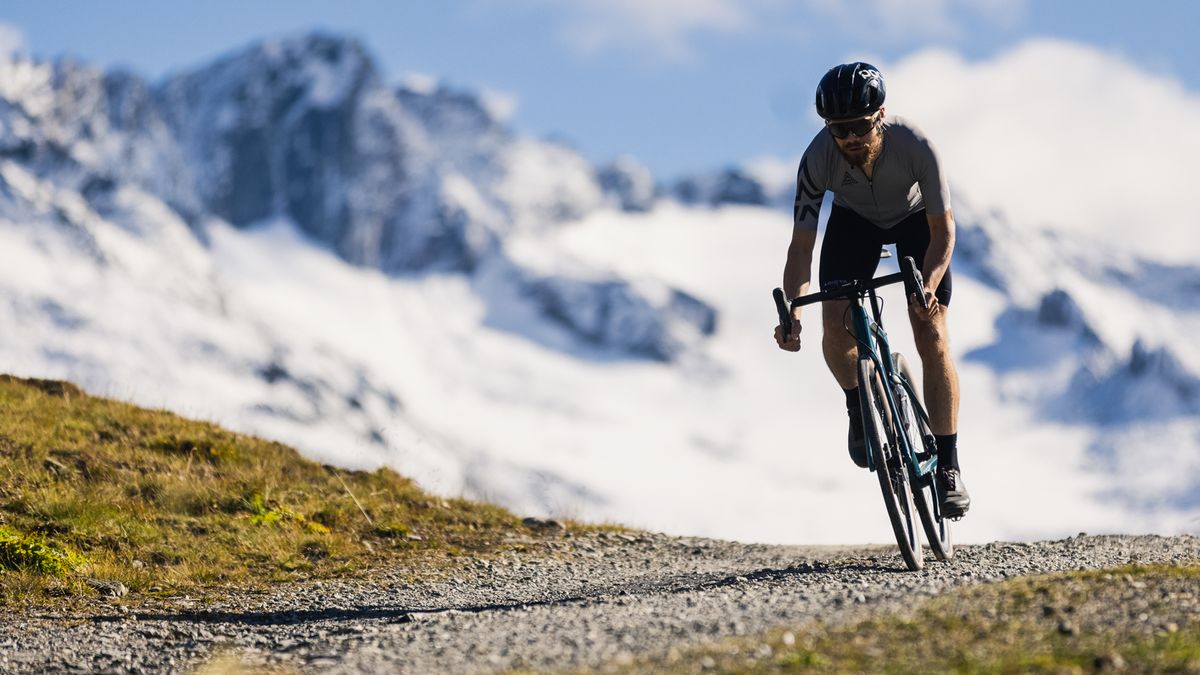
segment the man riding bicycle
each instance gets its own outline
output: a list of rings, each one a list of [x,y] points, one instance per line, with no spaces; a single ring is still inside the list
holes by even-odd
[[[937,480],[943,514],[954,519],[968,512],[970,497],[962,481],[957,455],[958,376],[948,348],[947,315],[952,286],[950,264],[956,231],[946,182],[936,150],[919,129],[902,118],[884,116],[885,87],[879,71],[869,64],[858,62],[834,67],[821,79],[816,92],[816,109],[826,123],[804,152],[798,171],[793,234],[784,269],[783,290],[789,299],[808,293],[821,203],[826,190],[835,194],[822,243],[819,278],[822,289],[842,281],[867,280],[874,276],[883,244],[896,244],[899,257],[912,256],[923,273],[928,309],[922,308],[913,294],[908,309],[916,346],[923,367],[924,393],[938,450]],[[849,453],[860,468],[868,465],[857,379],[857,344],[846,323],[848,300],[823,302],[823,352],[827,365],[845,393],[849,419]],[[801,306],[792,308],[792,332],[785,336],[778,325],[774,335],[782,350],[799,351],[801,344]]]

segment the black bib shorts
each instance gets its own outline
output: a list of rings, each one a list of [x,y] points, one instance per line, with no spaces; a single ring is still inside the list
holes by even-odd
[[[930,233],[925,209],[918,210],[890,229],[881,229],[850,209],[834,204],[825,230],[819,264],[819,283],[824,290],[831,281],[869,280],[874,276],[880,260],[881,248],[886,244],[896,244],[899,258],[913,257],[919,270],[923,270],[925,254],[930,244]],[[948,267],[935,293],[941,306],[949,306],[952,293],[951,271]]]

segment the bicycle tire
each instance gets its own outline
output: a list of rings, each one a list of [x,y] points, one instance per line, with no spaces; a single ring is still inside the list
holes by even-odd
[[[943,562],[948,561],[953,557],[953,546],[950,520],[941,517],[936,484],[933,475],[917,476],[910,465],[910,484],[913,488],[913,497],[925,534],[925,539],[936,559]],[[895,370],[903,380],[908,382],[912,393],[903,397],[899,405],[908,407],[907,411],[902,410],[900,415],[907,417],[910,422],[907,432],[913,447],[936,454],[936,446],[932,444],[933,432],[914,408],[913,398],[923,408],[911,371],[904,356],[896,352],[893,356]]]
[[[916,571],[923,567],[923,555],[914,504],[910,490],[908,469],[895,451],[895,433],[885,400],[883,383],[872,360],[867,356],[858,361],[859,388],[864,424],[865,439],[871,454],[885,504],[901,555],[908,569]],[[885,442],[888,437],[892,440],[891,446]]]

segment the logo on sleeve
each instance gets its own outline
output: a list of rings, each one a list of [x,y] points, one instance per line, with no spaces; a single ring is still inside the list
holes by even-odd
[[[846,170],[841,186],[844,187],[853,185],[857,185],[859,182]]]

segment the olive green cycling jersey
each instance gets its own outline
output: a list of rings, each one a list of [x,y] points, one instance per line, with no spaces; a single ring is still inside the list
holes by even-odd
[[[798,172],[794,216],[795,228],[816,230],[821,203],[826,191],[834,193],[834,203],[852,210],[879,228],[889,229],[911,214],[923,208],[930,214],[940,214],[950,209],[950,196],[941,161],[931,142],[916,126],[901,117],[885,117],[881,124],[883,144],[869,179],[862,169],[851,165],[838,148],[835,139],[823,128],[810,143],[801,160]]]

